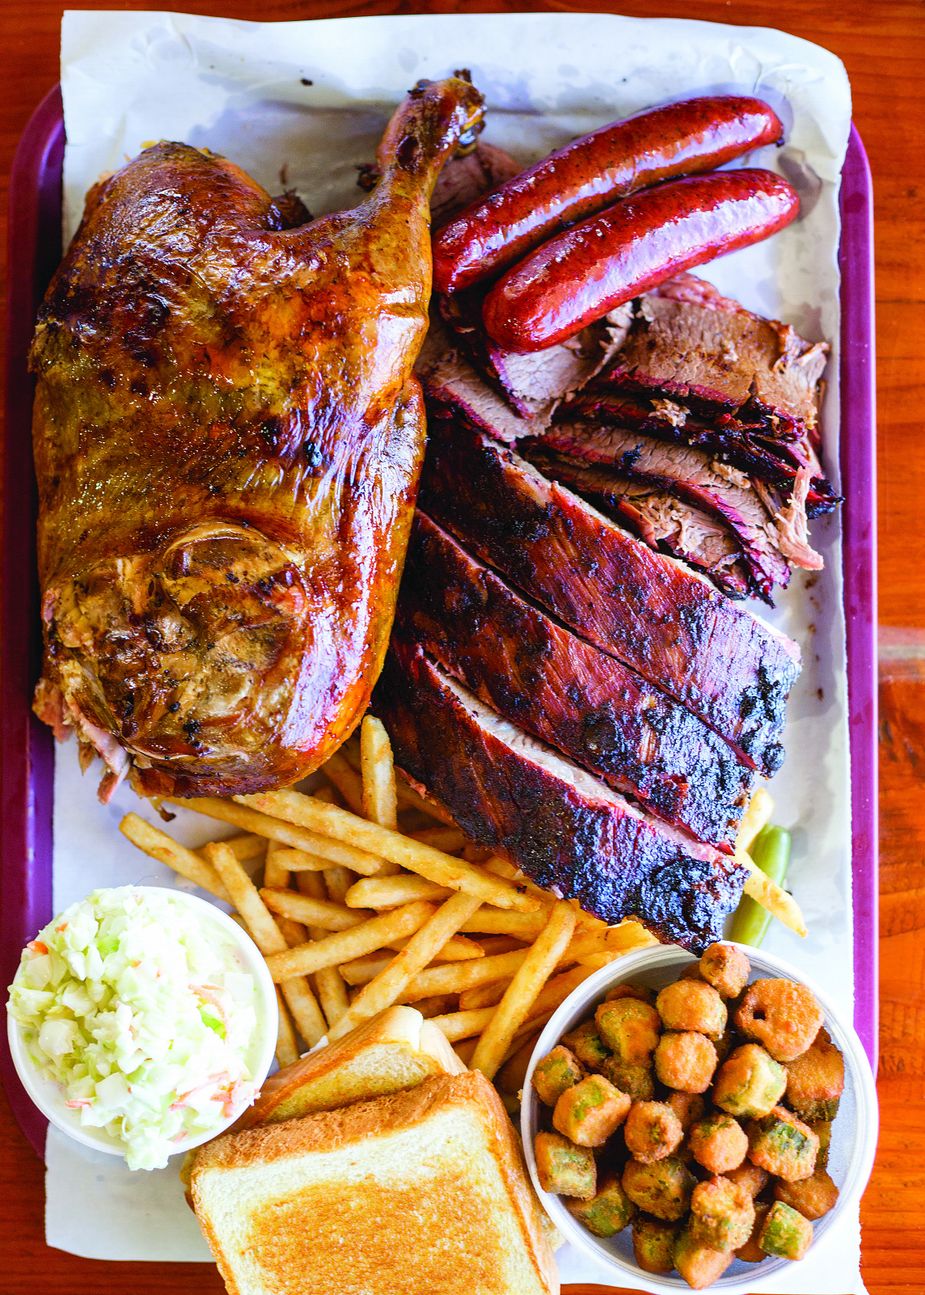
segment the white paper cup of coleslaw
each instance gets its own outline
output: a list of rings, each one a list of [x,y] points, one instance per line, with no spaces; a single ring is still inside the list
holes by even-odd
[[[673,1295],[691,1289],[679,1274],[660,1276],[643,1271],[635,1262],[630,1227],[610,1239],[599,1238],[583,1227],[567,1209],[562,1198],[544,1191],[539,1182],[533,1142],[540,1125],[541,1106],[530,1082],[535,1065],[572,1029],[590,1016],[609,990],[620,983],[637,982],[657,990],[674,981],[695,958],[676,946],[654,946],[631,952],[587,978],[558,1008],[539,1037],[526,1072],[521,1111],[521,1133],[530,1176],[541,1203],[566,1240],[608,1269],[608,1277],[618,1286]],[[836,1208],[815,1223],[811,1255],[839,1234],[838,1220],[858,1204],[871,1174],[877,1142],[878,1116],[876,1089],[867,1056],[853,1026],[836,1013],[826,994],[801,971],[785,961],[754,948],[740,946],[752,965],[750,980],[766,977],[791,979],[806,985],[815,995],[824,1013],[824,1024],[845,1059],[845,1088],[833,1126],[828,1170],[840,1190]],[[781,1258],[769,1258],[758,1264],[735,1261],[709,1289],[733,1295],[777,1291],[783,1270],[799,1270],[800,1265]]]
[[[235,976],[244,975],[252,981],[254,1022],[240,1053],[247,1079],[222,1105],[214,1103],[216,1118],[205,1127],[170,1140],[169,1155],[179,1155],[215,1137],[237,1120],[258,1092],[273,1063],[278,1024],[278,1005],[275,988],[263,957],[247,933],[214,904],[186,892],[165,887],[129,886],[98,893],[109,894],[128,892],[139,897],[150,915],[152,911],[169,923],[171,918],[209,946]],[[7,1027],[11,1056],[18,1075],[29,1097],[51,1124],[81,1144],[109,1154],[126,1155],[126,1141],[101,1127],[94,1127],[82,1122],[81,1107],[67,1103],[63,1086],[36,1062],[28,1048],[25,1030],[7,1006]]]

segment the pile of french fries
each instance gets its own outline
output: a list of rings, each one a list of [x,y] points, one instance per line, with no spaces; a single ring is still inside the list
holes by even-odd
[[[225,799],[203,798],[171,802],[238,829],[238,834],[191,850],[133,812],[124,817],[120,829],[133,844],[206,892],[227,903],[263,953],[277,987],[281,1016],[276,1054],[280,1065],[288,1064],[326,1035],[332,1041],[393,1004],[412,1004],[440,1028],[466,1064],[493,1079],[504,1067],[515,1075],[553,1011],[587,976],[627,951],[656,942],[642,926],[630,919],[612,927],[535,886],[507,861],[470,842],[442,811],[396,777],[389,738],[379,720],[367,715],[358,735],[322,767],[323,783],[309,794],[288,790]],[[746,890],[792,925],[791,897],[764,886],[752,872]]]

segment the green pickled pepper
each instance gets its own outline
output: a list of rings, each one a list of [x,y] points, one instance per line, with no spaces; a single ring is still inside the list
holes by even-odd
[[[792,840],[790,832],[782,828],[768,825],[760,832],[753,843],[750,854],[756,865],[775,883],[782,886],[786,877],[791,854]],[[771,919],[771,914],[747,894],[742,898],[733,918],[730,933],[730,940],[754,947],[760,946],[768,929]]]

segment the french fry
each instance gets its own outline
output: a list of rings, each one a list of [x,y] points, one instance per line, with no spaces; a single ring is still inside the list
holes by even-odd
[[[250,862],[261,857],[266,849],[267,843],[265,838],[253,833],[241,833],[224,839],[224,843],[232,852],[239,861],[243,863]]]
[[[197,886],[224,901],[230,899],[227,890],[213,867],[195,852],[181,845],[166,833],[150,824],[135,813],[127,813],[120,822],[120,831],[138,848]]]
[[[477,942],[486,955],[522,950],[528,942],[511,936],[501,935],[478,935]]]
[[[239,804],[332,837],[370,855],[377,854],[439,884],[472,894],[498,907],[530,912],[539,908],[538,900],[517,891],[507,883],[486,873],[483,868],[472,865],[388,829],[359,818],[347,811],[293,791],[279,791],[234,798]]]
[[[486,1028],[495,1012],[494,1005],[483,1008],[457,1011],[432,1017],[432,1022],[445,1036],[452,1043],[479,1035]]]
[[[475,986],[497,981],[507,983],[522,965],[531,950],[525,949],[464,962],[428,967],[412,980],[405,990],[404,1001],[410,1003],[418,999],[445,993],[463,993]],[[591,933],[580,933],[571,940],[556,964],[562,969],[575,963],[579,958],[602,950],[606,946],[601,937]]]
[[[372,908],[378,910],[396,907],[415,900],[442,901],[454,893],[447,888],[413,874],[398,873],[394,875],[361,878],[352,885],[343,900],[349,907]]]
[[[233,801],[210,797],[195,797],[184,801],[170,800],[168,803],[195,810],[207,816],[230,823],[265,837],[327,859],[329,864],[344,865],[361,874],[373,875],[380,862],[368,853],[325,835],[262,813]]]
[[[276,985],[276,993],[279,1013],[278,1020],[277,1042],[275,1052],[278,1065],[282,1067],[292,1064],[299,1059],[299,1050],[295,1033],[288,1009],[281,993],[280,987]]]
[[[803,938],[807,935],[807,930],[801,910],[794,898],[769,878],[748,855],[737,848],[735,858],[749,870],[745,881],[744,892],[764,907],[775,917],[791,930]]]
[[[747,853],[750,849],[760,831],[770,822],[774,807],[773,799],[765,787],[760,784],[753,793],[743,813],[736,836],[735,853]]]
[[[417,929],[404,948],[381,973],[366,985],[352,1002],[347,1012],[330,1032],[330,1040],[340,1038],[356,1025],[390,1007],[398,1000],[410,980],[427,966],[461,924],[479,906],[479,899],[460,891],[443,903],[430,918]]]
[[[391,745],[386,730],[379,720],[368,714],[363,719],[360,730],[360,765],[362,814],[368,820],[391,830],[398,831],[398,822],[395,771]],[[400,872],[399,865],[383,858],[379,872],[380,877]]]
[[[364,921],[348,930],[332,933],[321,939],[290,950],[272,953],[266,959],[271,975],[278,984],[294,976],[315,972],[324,967],[340,965],[362,954],[380,949],[393,940],[410,935],[432,916],[435,910],[431,904],[413,903]],[[453,965],[476,965],[481,959],[470,963]]]
[[[518,1094],[524,1087],[529,1061],[538,1040],[540,1031],[531,1031],[524,1042],[519,1045],[499,1071],[495,1082],[501,1091],[513,1095]]]
[[[394,763],[391,745],[387,732],[381,722],[373,716],[367,714],[362,721],[360,732],[360,747],[362,794],[362,809],[364,817],[391,830],[397,830],[397,796]]]
[[[275,889],[287,889],[290,881],[290,870],[279,856],[286,854],[287,850],[274,841],[270,841],[267,846],[266,857],[264,867],[263,883],[264,887]]]
[[[326,899],[315,899],[297,891],[262,888],[259,895],[267,907],[274,914],[320,928],[326,932],[347,930],[374,916],[373,911],[349,909],[342,905]]]
[[[288,947],[286,939],[241,864],[221,842],[209,844],[203,848],[208,861],[215,869],[226,888],[233,904],[246,923],[254,941],[266,958],[274,956],[283,957]],[[311,988],[303,974],[296,972],[290,977],[282,978],[281,989],[297,1029],[306,1043],[313,1047],[324,1036],[327,1026]]]
[[[362,782],[360,777],[347,761],[342,751],[334,753],[320,770],[334,786],[349,809],[356,814],[363,814]]]
[[[409,833],[414,839],[449,854],[455,854],[463,850],[467,843],[466,837],[459,829],[445,826],[423,828]]]
[[[333,803],[340,804],[341,800],[338,792],[335,786],[329,784],[322,785],[313,790],[312,794],[317,798],[327,803]]]
[[[347,892],[358,878],[347,868],[339,865],[325,869],[324,876],[325,887],[329,898],[334,901],[343,903]]]
[[[323,872],[332,866],[330,860],[303,850],[281,845],[277,842],[273,842],[276,847],[275,854],[276,861],[280,867],[284,868],[289,872],[299,873],[308,871],[316,873]]]
[[[470,1064],[471,1068],[481,1070],[491,1080],[502,1064],[515,1036],[528,1017],[537,997],[568,946],[575,929],[576,912],[568,903],[561,901],[552,908],[547,926],[527,953],[523,963],[513,977],[490,1022],[482,1034]]]
[[[337,967],[320,968],[314,975],[315,990],[322,1010],[327,1020],[329,1027],[334,1025],[348,1009],[349,1003],[346,986]],[[296,881],[301,893],[309,898],[320,900],[328,898],[324,878],[316,872],[304,872],[296,876]],[[308,930],[309,937],[316,940],[322,938],[325,933],[322,928],[309,925]]]
[[[529,943],[535,940],[545,926],[548,914],[544,911],[533,913],[524,913],[502,910],[483,904],[465,925],[465,932],[471,934],[476,933],[484,935],[508,935]]]
[[[448,1014],[455,1010],[456,1004],[453,995],[439,995],[432,998],[419,1001],[415,1003],[415,1009],[427,1019]]]
[[[320,1027],[324,1034],[324,1023],[318,1019],[319,1004],[307,978],[297,976],[280,987],[295,1024],[305,1041],[313,1046],[312,1039],[303,1031],[308,1030],[314,1035]],[[280,918],[278,925],[289,948],[305,942],[307,930],[299,923],[286,918]]]
[[[567,970],[551,977],[541,991],[534,1004],[534,1010],[537,1014],[556,1007],[576,988],[593,973],[593,969],[579,964]],[[460,996],[460,1009],[472,1010],[497,1004],[501,999],[507,986],[504,981],[496,981],[476,988]]]

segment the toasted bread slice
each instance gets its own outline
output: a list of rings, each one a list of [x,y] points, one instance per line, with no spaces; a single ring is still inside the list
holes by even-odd
[[[340,1040],[315,1051],[267,1078],[257,1099],[236,1128],[292,1118],[411,1088],[432,1075],[458,1073],[465,1069],[441,1031],[410,1006],[393,1006],[360,1026]]]
[[[538,1217],[508,1117],[492,1085],[477,1071],[429,1078],[415,1088],[339,1109],[226,1134],[201,1149],[192,1171],[192,1195],[197,1215],[231,1295],[486,1295],[554,1295],[559,1289],[554,1260]]]

